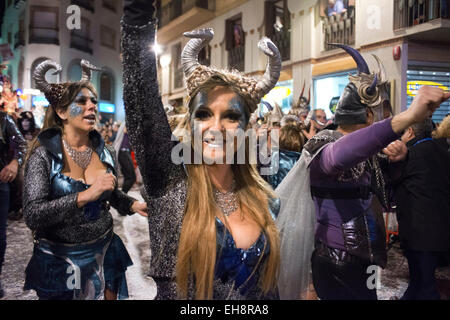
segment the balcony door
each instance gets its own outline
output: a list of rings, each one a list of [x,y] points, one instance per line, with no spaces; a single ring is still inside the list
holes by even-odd
[[[56,7],[35,6],[31,6],[30,13],[30,22],[29,43],[36,43],[55,44],[59,45],[58,14],[58,8]]]

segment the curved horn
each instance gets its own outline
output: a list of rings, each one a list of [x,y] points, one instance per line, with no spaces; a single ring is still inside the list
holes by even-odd
[[[91,77],[91,70],[101,71],[100,70],[102,69],[93,65],[88,61],[84,59],[81,61],[82,74],[81,81],[90,81]]]
[[[272,106],[269,102],[265,101],[261,101],[261,103],[267,107],[269,112],[273,111],[274,108]]]
[[[188,78],[189,76],[200,64],[198,61],[198,56],[201,50],[214,36],[214,32],[212,28],[206,28],[183,33],[183,35],[192,39],[187,43],[183,49],[181,56],[181,62],[185,77]]]
[[[353,58],[357,65],[358,72],[361,73],[370,74],[369,68],[365,60],[359,52],[355,49],[349,46],[337,43],[329,43],[329,45],[332,45],[340,48],[346,51]]]
[[[378,80],[378,76],[376,73],[373,81],[371,85],[366,89],[366,93],[370,96],[373,96],[375,94],[376,90],[376,88]]]
[[[303,97],[304,90],[305,88],[306,83],[305,80],[303,86],[300,96],[300,98]]]
[[[258,48],[263,51],[266,56],[268,56],[268,62],[265,73],[258,82],[256,86],[261,89],[263,94],[267,93],[275,86],[279,79],[282,66],[282,62],[280,53],[278,49],[272,41],[266,37],[263,37],[258,44]]]
[[[51,60],[46,60],[38,65],[35,70],[33,74],[33,78],[34,78],[36,84],[36,88],[45,93],[50,92],[51,88],[51,84],[48,83],[45,78],[46,73],[51,69],[56,69],[56,71],[52,74],[55,75],[62,71],[62,67],[57,63]]]
[[[381,61],[379,57],[374,54],[372,54],[376,61],[378,65],[378,73],[380,77],[379,80],[381,82],[383,82],[387,80],[386,76],[386,72],[384,66]]]

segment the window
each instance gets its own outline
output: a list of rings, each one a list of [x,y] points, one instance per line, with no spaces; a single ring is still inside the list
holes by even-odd
[[[81,63],[80,65],[81,61],[80,59],[75,59],[69,64],[68,73],[68,77],[67,77],[69,81],[74,81],[72,82],[80,81],[82,74]]]
[[[266,31],[266,36],[272,40],[275,44],[279,50],[282,57],[282,61],[290,60],[290,38],[291,34],[290,29],[290,13],[287,6],[287,0],[270,0],[265,2],[265,19],[266,23],[265,27]]]
[[[102,25],[100,28],[100,39],[101,45],[114,49],[115,49],[116,45],[116,34],[114,30],[108,27]]]
[[[58,18],[58,7],[31,6],[30,13],[30,22],[29,43],[40,43],[55,44],[59,45],[59,32],[58,27],[59,23]]]
[[[24,14],[22,14],[19,18],[19,28],[17,33],[16,31],[14,43],[14,48],[16,48],[21,45],[25,45],[25,25]]]
[[[178,43],[172,47],[173,66],[174,70],[174,88],[179,88],[183,87],[183,72],[181,64],[181,43]]]
[[[92,12],[94,12],[95,6],[94,0],[72,0],[71,3],[75,5],[77,5],[83,8]]]
[[[108,72],[102,72],[100,76],[100,100],[106,101],[110,101],[110,102],[114,101],[114,82],[112,74]]]
[[[199,53],[198,58],[199,63],[206,66],[210,66],[211,62],[211,47],[210,45],[206,45]]]
[[[18,88],[24,88],[24,67],[24,62],[23,57],[22,57],[19,63],[18,70]]]
[[[92,46],[92,39],[90,39],[90,21],[84,18],[81,18],[81,29],[76,29],[72,30],[71,37],[71,43],[70,47],[73,48],[90,53],[91,54],[93,53]]]
[[[245,34],[243,30],[242,23],[242,16],[240,15],[234,19],[226,20],[226,49],[228,52],[228,65],[230,69],[236,69],[240,71],[244,71],[245,63]]]
[[[108,9],[114,12],[116,12],[117,5],[117,1],[115,0],[102,0],[102,5],[103,7]]]

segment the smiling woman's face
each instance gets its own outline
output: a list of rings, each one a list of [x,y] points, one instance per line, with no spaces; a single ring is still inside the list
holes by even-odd
[[[74,100],[67,108],[64,112],[58,110],[58,116],[63,120],[67,120],[66,125],[74,127],[76,129],[86,131],[90,131],[94,129],[97,118],[97,100],[94,94],[87,88],[83,88],[76,96]]]
[[[226,139],[227,134],[235,134],[238,129],[244,131],[247,125],[249,117],[244,99],[229,88],[222,86],[218,86],[206,92],[201,91],[195,96],[191,104],[192,111],[191,114],[191,126],[194,136],[202,137],[202,151],[203,159],[214,160],[222,159],[224,164],[226,160],[226,154],[227,146],[234,142],[233,153],[238,149],[235,139]]]

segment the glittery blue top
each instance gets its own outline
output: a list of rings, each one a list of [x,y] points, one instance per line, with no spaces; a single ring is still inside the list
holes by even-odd
[[[90,186],[67,176],[62,173],[64,163],[60,129],[51,128],[42,132],[38,137],[41,146],[36,149],[30,157],[26,165],[24,178],[24,216],[27,227],[36,232],[35,237],[48,239],[56,242],[69,243],[79,243],[94,240],[111,228],[113,223],[111,214],[109,212],[109,203],[123,215],[134,214],[130,209],[134,199],[125,194],[117,188],[111,192],[104,192],[98,200],[89,203],[82,208],[77,208],[77,194]],[[106,146],[99,133],[92,130],[89,136],[94,150],[98,155],[100,159],[107,167],[107,171],[116,174],[115,163],[115,153]]]
[[[262,233],[251,247],[245,250],[236,247],[234,240],[231,234],[220,219],[216,218],[217,257],[219,257],[216,263],[215,277],[218,278],[225,283],[231,280],[234,282],[236,287],[239,288],[242,295],[246,294],[249,288],[252,288],[258,280],[253,271],[255,270],[258,263],[263,263],[270,250],[264,234]]]

